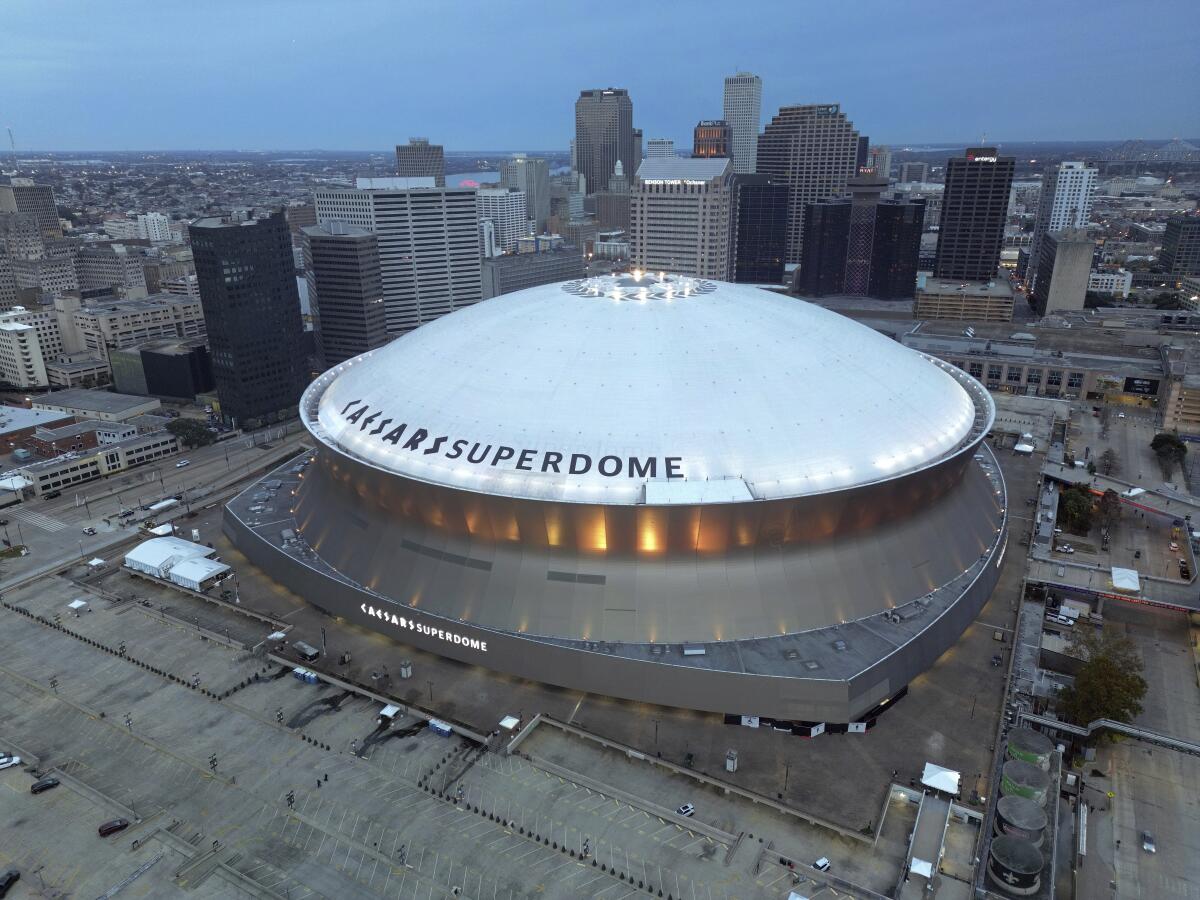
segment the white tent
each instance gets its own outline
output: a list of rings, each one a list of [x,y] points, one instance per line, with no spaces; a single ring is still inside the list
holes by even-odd
[[[937,791],[949,794],[958,797],[960,790],[961,776],[959,772],[952,770],[927,762],[925,765],[921,780],[922,784]]]
[[[201,591],[207,589],[217,579],[231,571],[231,567],[216,560],[195,556],[183,560],[172,566],[169,572],[169,579],[174,583],[194,591]]]
[[[1013,449],[1015,453],[1026,455],[1034,453],[1035,448],[1032,444],[1023,442],[1015,445]]]
[[[88,600],[85,598],[77,598],[68,604],[68,608],[74,611],[80,611],[88,607]]]
[[[1140,580],[1137,570],[1117,567],[1112,567],[1111,572],[1111,580],[1113,588],[1124,593],[1138,593],[1140,590]]]
[[[910,871],[915,874],[925,877],[927,879],[932,879],[933,871],[932,863],[915,857],[913,857],[910,866]]]
[[[209,557],[215,554],[216,550],[175,537],[156,537],[142,543],[129,552],[124,559],[125,566],[133,570],[164,579],[172,567],[186,559],[197,557]]]

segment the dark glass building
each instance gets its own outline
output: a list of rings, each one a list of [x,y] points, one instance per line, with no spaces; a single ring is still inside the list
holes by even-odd
[[[1192,216],[1178,215],[1168,219],[1163,239],[1160,263],[1167,274],[1175,278],[1200,275],[1200,216]]]
[[[806,208],[804,253],[796,286],[801,295],[815,297],[839,294],[886,299],[910,299],[914,296],[924,212],[924,200],[887,199],[882,196],[888,185],[888,178],[872,173],[865,173],[848,181],[849,196],[809,204]]]
[[[209,343],[213,375],[223,420],[240,425],[274,421],[295,416],[298,400],[307,382],[307,368],[290,232],[285,215],[280,210],[263,219],[239,222],[216,217],[197,220],[189,229]]]
[[[1015,163],[1014,157],[998,157],[996,148],[975,147],[967,149],[964,157],[948,159],[937,248],[936,277],[942,279],[972,281],[988,281],[995,277],[1000,259]]]
[[[305,266],[310,302],[312,306],[317,355],[320,369],[330,368],[346,360],[382,346],[388,342],[380,260],[377,235],[365,228],[332,221],[324,225],[307,226],[303,229]]]
[[[733,245],[733,281],[760,284],[780,284],[783,278],[787,236],[788,185],[780,180],[769,175],[739,174],[733,177],[734,226]]]
[[[693,157],[702,158],[732,158],[732,132],[731,127],[725,120],[701,120],[694,128],[694,138]]]
[[[592,194],[604,189],[614,172],[617,160],[621,162],[625,173],[631,177],[636,173],[640,160],[640,142],[636,142],[632,122],[632,101],[626,89],[607,88],[581,91],[575,105],[575,153],[578,172],[584,176],[586,192]]]

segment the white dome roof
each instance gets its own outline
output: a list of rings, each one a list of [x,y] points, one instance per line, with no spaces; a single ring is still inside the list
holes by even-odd
[[[681,278],[625,275],[542,286],[498,297],[455,312],[329,371],[310,387],[301,407],[315,435],[379,468],[423,481],[507,496],[621,504],[744,500],[799,496],[874,482],[925,467],[958,448],[971,432],[977,409],[965,375],[835,313],[809,303],[749,286]]]

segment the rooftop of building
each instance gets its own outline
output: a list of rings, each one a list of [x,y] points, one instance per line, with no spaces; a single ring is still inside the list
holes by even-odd
[[[52,370],[64,373],[71,373],[88,372],[98,369],[103,369],[107,370],[108,366],[102,360],[92,357],[83,357],[76,359],[55,361],[46,363],[47,370]]]
[[[73,451],[47,459],[20,465],[17,470],[24,473],[35,473],[39,471],[55,469],[72,460],[88,459],[113,450],[139,446],[151,440],[157,440],[164,437],[168,437],[169,433],[165,431],[152,432],[140,434],[126,439],[102,445],[82,451]]]
[[[952,294],[960,294],[964,296],[1011,300],[1013,296],[1012,287],[1004,280],[996,280],[987,282],[965,281],[927,277],[922,285],[918,286],[918,293],[943,295]]]
[[[118,393],[102,390],[78,389],[70,389],[47,393],[34,400],[35,408],[43,408],[47,406],[86,410],[105,413],[118,413],[127,411],[152,401],[152,398]]]
[[[51,428],[43,427],[37,428],[34,436],[40,440],[54,442],[95,431],[99,429],[111,427],[111,423],[107,423],[93,419],[86,419],[74,423]]]
[[[705,181],[717,178],[730,171],[731,163],[728,158],[704,158],[657,157],[644,160],[637,169],[637,178],[642,181],[653,180],[696,180]]]
[[[41,426],[51,423],[61,423],[73,417],[63,412],[10,406],[0,406],[0,435]]]
[[[308,237],[364,237],[374,234],[370,229],[335,220],[320,224],[304,226],[299,230]]]
[[[184,305],[198,305],[200,299],[184,295],[165,293],[158,293],[142,298],[130,299],[108,298],[97,298],[84,302],[78,313],[102,315],[106,313],[127,313],[140,312],[162,307]]]

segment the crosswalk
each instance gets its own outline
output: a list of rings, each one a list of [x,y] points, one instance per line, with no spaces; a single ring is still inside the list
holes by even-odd
[[[33,510],[22,509],[18,508],[10,511],[10,517],[49,532],[58,532],[68,528],[67,523]]]

